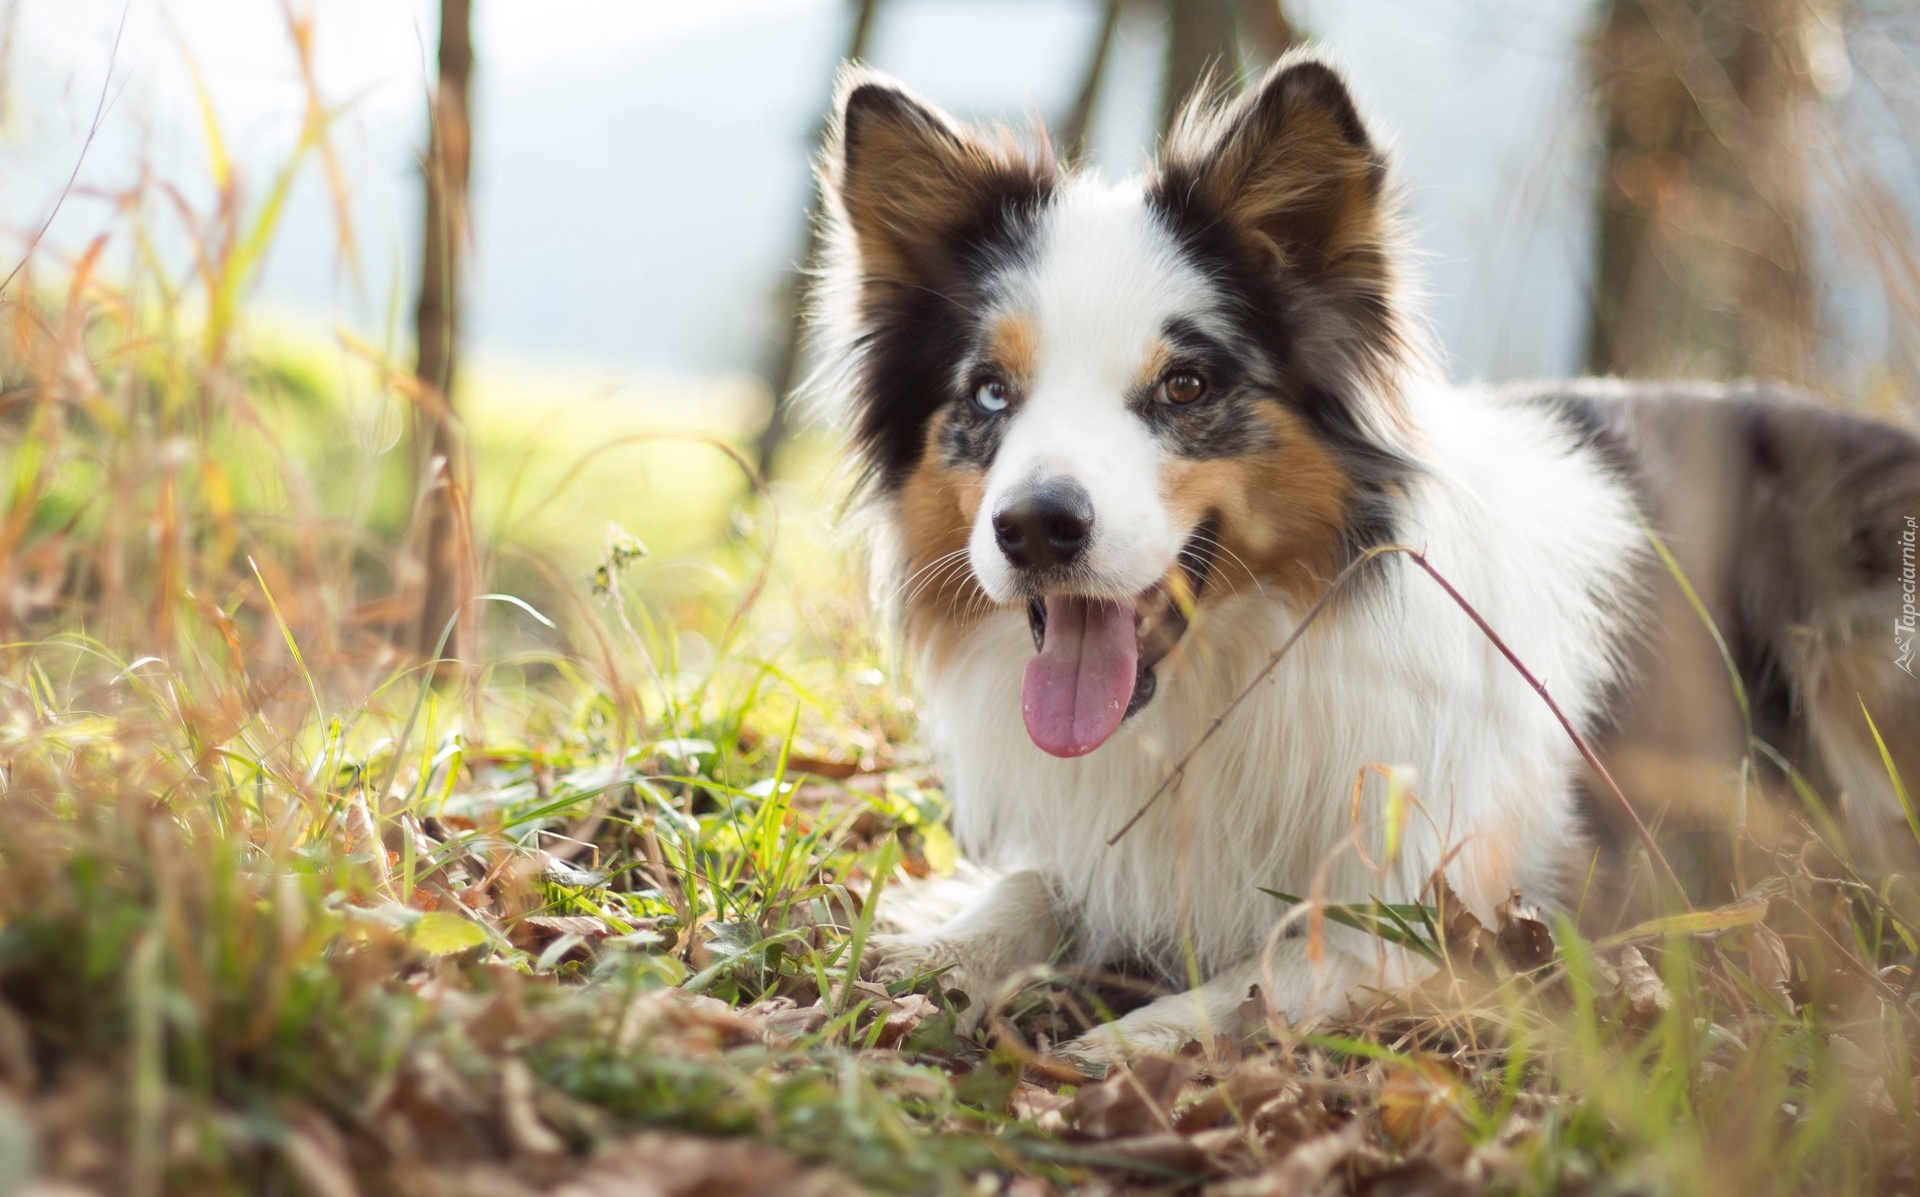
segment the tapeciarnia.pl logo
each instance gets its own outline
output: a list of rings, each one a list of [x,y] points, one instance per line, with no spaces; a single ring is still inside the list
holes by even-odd
[[[1901,572],[1902,606],[1895,624],[1896,665],[1910,676],[1914,676],[1913,666],[1916,646],[1916,627],[1920,622],[1920,611],[1916,611],[1916,534],[1920,527],[1913,516],[1907,516],[1901,536],[1902,568]]]

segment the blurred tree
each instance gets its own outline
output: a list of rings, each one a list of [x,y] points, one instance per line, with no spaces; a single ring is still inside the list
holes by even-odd
[[[1250,66],[1260,70],[1276,61],[1298,40],[1294,27],[1286,14],[1283,0],[1242,0],[1241,30],[1244,50]]]
[[[1161,113],[1161,130],[1167,130],[1196,87],[1211,78],[1235,92],[1243,82],[1238,21],[1239,0],[1167,0],[1167,37]]]
[[[1805,0],[1608,0],[1592,47],[1591,68],[1604,124],[1604,158],[1598,186],[1598,231],[1586,366],[1595,373],[1723,378],[1756,374],[1808,382],[1819,332],[1807,246],[1808,141],[1801,120],[1812,92],[1807,53],[1813,6]]]
[[[461,609],[471,557],[467,506],[468,483],[452,399],[459,353],[461,262],[471,236],[468,203],[471,148],[470,104],[472,68],[471,0],[441,0],[437,86],[429,102],[429,149],[423,172],[425,201],[421,278],[416,314],[416,376],[421,386],[415,429],[424,538],[423,550],[424,582],[415,644],[424,655],[433,655],[447,625]],[[459,656],[458,633],[447,644],[446,656]]]
[[[782,337],[768,376],[773,404],[768,423],[761,432],[755,448],[757,465],[762,478],[771,476],[777,454],[788,436],[793,389],[798,385],[804,338],[806,287],[810,271],[816,266],[819,249],[819,210],[817,193],[806,214],[801,252],[782,289],[783,322]],[[865,59],[879,0],[856,0],[845,60],[859,62]],[[816,146],[824,126],[814,136]]]
[[[1060,123],[1057,137],[1061,153],[1074,162],[1085,158],[1087,133],[1103,87],[1114,41],[1122,13],[1122,0],[1107,0],[1096,37],[1074,102],[1067,115]]]

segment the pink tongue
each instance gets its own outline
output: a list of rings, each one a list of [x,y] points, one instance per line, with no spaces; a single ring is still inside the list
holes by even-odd
[[[1076,757],[1089,753],[1106,741],[1120,725],[1134,690],[1138,652],[1133,605],[1077,597],[1057,596],[1046,599],[1047,618],[1042,649],[1025,667],[1022,702],[1026,727],[1036,746],[1057,757]]]

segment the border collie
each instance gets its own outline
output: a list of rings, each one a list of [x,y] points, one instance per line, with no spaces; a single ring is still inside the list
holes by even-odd
[[[1472,604],[1589,736],[1626,725],[1660,688],[1665,575],[1649,531],[1664,529],[1712,607],[1751,694],[1755,727],[1836,785],[1862,844],[1886,840],[1901,816],[1860,712],[1861,698],[1902,755],[1920,743],[1920,692],[1896,663],[1894,626],[1912,602],[1911,516],[1920,514],[1920,447],[1907,435],[1754,388],[1651,388],[1608,382],[1501,391],[1449,385],[1427,351],[1402,293],[1385,160],[1334,69],[1296,54],[1236,101],[1192,105],[1146,176],[1112,185],[1000,134],[964,127],[900,85],[862,68],[846,70],[824,167],[830,257],[819,319],[833,356],[827,384],[884,529],[882,555],[962,849],[996,879],[944,925],[872,940],[878,975],[891,980],[940,970],[982,1010],[1001,984],[1048,960],[1143,961],[1191,985],[1063,1046],[1086,1067],[1227,1032],[1252,989],[1290,1019],[1340,1011],[1370,990],[1416,982],[1422,969],[1355,932],[1302,937],[1266,889],[1342,901],[1432,901],[1435,873],[1484,921],[1516,891],[1546,908],[1571,910],[1595,851],[1580,799],[1584,764],[1557,718],[1452,600],[1404,555],[1369,559],[1265,681],[1233,705],[1344,567],[1378,544],[1417,548]],[[1118,842],[1109,842],[1223,716],[1175,785]]]

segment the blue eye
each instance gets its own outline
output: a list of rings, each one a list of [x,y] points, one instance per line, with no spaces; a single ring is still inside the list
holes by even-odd
[[[1004,411],[1009,406],[1008,389],[1005,383],[997,379],[991,379],[981,382],[973,396],[976,406],[987,413],[996,413]]]

